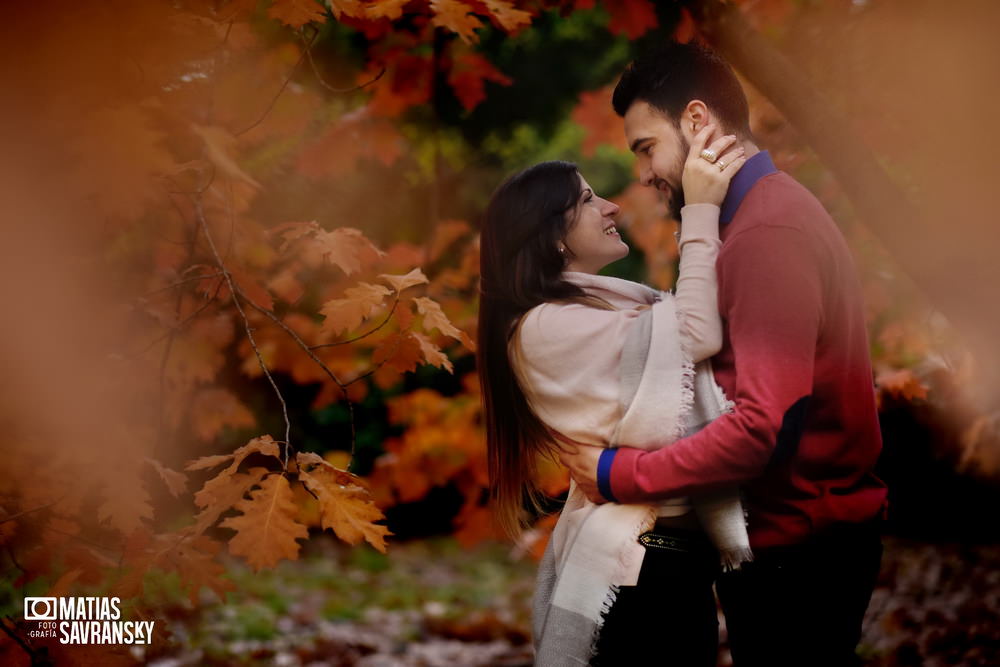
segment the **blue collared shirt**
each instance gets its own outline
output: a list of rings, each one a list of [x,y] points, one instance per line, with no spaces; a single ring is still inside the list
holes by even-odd
[[[720,208],[720,224],[727,224],[731,222],[745,197],[757,182],[762,178],[778,171],[767,150],[762,150],[748,159],[741,169],[733,178]],[[616,502],[611,490],[611,471],[617,448],[608,448],[603,451],[599,459],[597,471],[597,481],[599,490],[609,501]]]
[[[767,150],[762,150],[748,159],[741,169],[733,178],[721,206],[720,217],[720,224],[726,224],[730,223],[743,200],[758,180],[770,174],[778,171]]]

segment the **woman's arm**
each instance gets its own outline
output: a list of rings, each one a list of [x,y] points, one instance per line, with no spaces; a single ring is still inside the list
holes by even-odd
[[[711,142],[709,147],[715,155],[722,155],[717,160],[709,161],[702,156],[702,149],[717,132],[716,124],[708,124],[694,137],[686,160],[682,180],[687,205],[681,211],[680,264],[675,293],[679,322],[679,330],[682,347],[694,362],[699,362],[717,353],[722,347],[722,325],[718,310],[718,293],[715,263],[721,246],[718,233],[719,208],[725,196],[732,178],[745,162],[743,147],[732,148],[736,141],[735,135],[722,136]]]
[[[684,207],[681,212],[682,224],[679,238],[680,256],[680,266],[675,291],[675,301],[678,313],[680,339],[682,347],[695,363],[711,357],[722,348],[722,324],[718,309],[718,289],[715,263],[721,246],[718,230],[719,207],[712,204],[691,204]]]

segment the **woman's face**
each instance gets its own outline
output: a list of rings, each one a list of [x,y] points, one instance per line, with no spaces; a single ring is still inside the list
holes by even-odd
[[[565,270],[587,273],[596,273],[606,265],[628,255],[629,248],[622,240],[613,217],[619,213],[619,206],[594,194],[593,190],[581,176],[581,191],[576,207],[568,213],[576,217],[571,221],[563,243],[567,249],[565,254],[570,260]]]

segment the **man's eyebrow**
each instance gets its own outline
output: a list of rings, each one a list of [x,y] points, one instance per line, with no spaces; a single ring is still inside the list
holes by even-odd
[[[634,153],[638,151],[640,146],[645,142],[650,141],[653,137],[642,137],[633,141],[630,146],[630,150]]]

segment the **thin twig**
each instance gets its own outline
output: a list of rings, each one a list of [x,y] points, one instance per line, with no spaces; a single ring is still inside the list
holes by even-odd
[[[243,320],[245,331],[263,372],[271,385],[281,405],[286,428],[285,439],[285,456],[284,465],[287,470],[290,443],[290,421],[288,415],[287,404],[267,366],[253,336],[253,331],[239,298],[242,293],[233,280],[231,275],[226,268],[211,235],[200,200],[195,198],[194,202],[197,219],[208,242],[212,252],[229,288],[233,303]],[[251,300],[247,299],[248,303],[255,306]]]
[[[149,292],[143,295],[139,298],[146,298],[164,291],[167,291],[183,285],[187,283],[210,278],[218,277],[222,275],[221,271],[211,274],[194,276],[173,283]],[[178,244],[185,244],[188,242],[178,242]]]
[[[389,312],[384,320],[377,326],[368,332],[347,340],[331,343],[327,343],[310,346],[310,349],[317,349],[338,346],[352,343],[372,335],[386,325],[390,320],[399,302],[399,295],[398,291]]]
[[[117,554],[119,550],[104,545],[84,537],[53,527],[48,523],[43,525],[43,529],[72,538],[89,545],[112,553]]]
[[[244,294],[241,289],[237,287],[250,305],[270,319],[287,333],[306,353],[331,379],[342,391],[344,400],[348,407],[351,430],[351,455],[353,460],[356,443],[356,429],[354,415],[354,406],[348,395],[347,386],[351,383],[343,383],[333,372],[312,350],[309,345],[305,343],[297,333],[287,325],[271,311],[255,303]]]
[[[288,75],[277,92],[258,119],[241,131],[234,133],[234,137],[242,136],[260,124],[270,113],[275,104],[289,84],[296,71],[306,57],[312,44],[315,40],[319,33],[317,32],[312,39],[291,69]]]
[[[342,94],[358,91],[378,81],[386,73],[387,69],[384,64],[380,71],[370,80],[366,82],[352,87],[344,88],[338,88],[330,85],[320,73],[311,52],[311,43],[307,43],[305,35],[301,36],[302,41],[305,46],[305,51],[313,72],[318,82],[325,88],[333,93]],[[310,41],[314,42],[319,33],[318,28]]]
[[[0,628],[9,636],[30,656],[32,666],[37,664],[38,655],[34,649],[12,629],[8,627],[5,622],[0,621]],[[16,630],[17,624],[15,620],[9,616],[5,616],[4,619],[10,622],[12,627]]]
[[[10,516],[0,519],[0,524],[12,521],[22,516],[48,508],[60,502],[69,495],[68,492],[51,502],[28,510],[22,511]]]
[[[182,330],[187,324],[196,318],[210,306],[218,295],[224,281],[220,280],[213,295],[208,297],[202,305],[183,320],[174,325],[170,326],[167,331],[151,341],[143,349],[131,354],[123,355],[124,358],[129,359],[135,358],[144,354],[154,347],[158,343]]]

